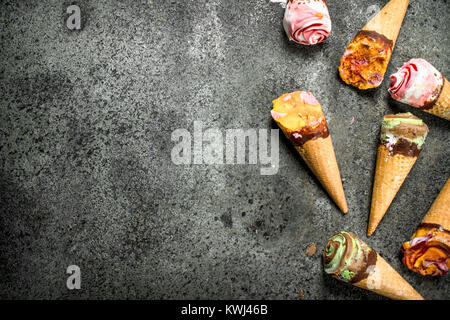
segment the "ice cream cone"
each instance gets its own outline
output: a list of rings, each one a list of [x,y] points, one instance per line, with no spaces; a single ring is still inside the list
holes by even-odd
[[[378,253],[353,233],[344,231],[336,234],[329,240],[323,253],[324,271],[329,274],[342,281],[347,282],[353,285],[393,299],[402,300],[423,300],[423,297],[382,258]]]
[[[411,270],[426,276],[441,276],[446,275],[450,267],[450,180],[449,178],[438,196],[409,241],[402,244],[402,251],[404,256],[402,260],[405,265]]]
[[[409,0],[391,0],[380,10],[381,11],[367,23],[362,30],[369,31],[374,31],[384,36],[393,42],[392,50],[395,44],[409,3]]]
[[[323,112],[319,103],[311,93],[300,91],[285,94],[273,101],[273,105],[272,116],[285,135],[291,142],[312,171],[341,210],[342,212],[347,213],[348,209],[332,142]]]
[[[378,87],[382,82],[394,48],[409,2],[409,0],[391,0],[385,6],[375,17],[371,19],[353,39],[348,46],[340,62],[339,71],[341,77],[343,81],[360,89],[369,89]]]
[[[368,236],[372,235],[375,230],[382,219],[401,186],[406,178],[417,159],[417,157],[409,157],[399,154],[391,156],[388,149],[383,145],[378,146],[378,152],[374,185],[373,190],[370,216],[368,230]]]
[[[422,221],[422,224],[434,224],[439,225],[446,230],[450,230],[450,179],[448,179],[446,183],[433,203],[427,214],[425,216]]]
[[[437,116],[443,118],[447,120],[450,120],[450,84],[448,80],[444,77],[444,84],[441,92],[433,107],[430,109],[421,109],[424,111]]]
[[[369,222],[367,236],[372,235],[385,214],[400,188],[416,161],[425,141],[428,132],[428,128],[424,122],[410,113],[401,113],[394,115],[388,115],[384,116],[382,123],[380,143],[378,147],[378,151]]]

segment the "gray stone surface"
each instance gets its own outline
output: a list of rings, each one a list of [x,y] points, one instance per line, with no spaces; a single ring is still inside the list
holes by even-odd
[[[4,1],[0,2],[1,31],[0,128],[0,298],[174,298],[299,299],[301,289],[307,299],[382,299],[374,294],[348,286],[323,274],[320,253],[330,235],[341,230],[353,231],[370,244],[427,299],[450,298],[449,278],[424,278],[405,269],[398,254],[402,242],[409,238],[450,174],[448,122],[389,100],[386,79],[378,90],[362,93],[344,84],[336,73],[339,59],[352,36],[367,22],[371,5],[384,6],[385,0],[328,1],[334,29],[327,42],[309,48],[289,44],[281,27],[283,8],[264,0],[229,1],[221,0],[77,1],[82,10],[83,30],[72,32],[65,27],[67,1]],[[276,128],[270,117],[271,101],[283,93],[300,89],[313,92],[322,104],[328,120],[350,210],[343,216],[286,140],[280,137],[280,169],[276,176],[260,176],[258,165],[212,166],[203,165],[177,166],[171,162],[171,134],[177,127],[192,130],[193,120],[201,120],[205,126],[220,128]],[[374,236],[367,240],[366,233],[380,121],[384,114],[409,110],[429,124],[430,132],[426,146]],[[411,1],[387,74],[394,72],[404,62],[413,57],[424,57],[449,77],[449,1]],[[82,268],[82,290],[66,290],[66,268],[73,263]],[[316,241],[319,251],[312,258],[305,255],[305,248]]]

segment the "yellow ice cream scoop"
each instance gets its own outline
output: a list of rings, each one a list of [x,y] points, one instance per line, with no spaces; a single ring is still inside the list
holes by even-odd
[[[319,137],[319,136],[325,138],[329,135],[324,115],[321,106],[315,97],[310,92],[296,91],[297,92],[287,93],[273,101],[273,109],[271,113],[273,118],[291,141],[297,146],[302,145],[311,139]]]

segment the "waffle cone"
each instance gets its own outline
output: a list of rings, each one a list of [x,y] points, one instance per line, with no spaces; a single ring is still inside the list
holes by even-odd
[[[389,39],[393,41],[393,46],[394,46],[398,36],[409,2],[409,0],[392,0],[386,4],[374,18],[368,22],[362,30],[370,31],[374,31],[378,33],[383,35]]]
[[[450,120],[450,84],[448,80],[444,77],[444,84],[441,93],[435,103],[432,109],[423,109],[423,112],[424,111],[437,116],[443,118],[447,120]]]
[[[450,230],[450,179],[448,179],[438,196],[433,203],[433,204],[424,218],[423,217],[422,223],[438,224],[447,230]]]
[[[296,146],[295,148],[312,171],[321,183],[325,189],[343,213],[348,213],[348,208],[343,188],[340,174],[336,159],[331,137],[329,136],[326,138],[320,138],[311,140],[307,142],[302,146]]]
[[[352,285],[365,289],[392,299],[401,300],[423,300],[422,296],[393,268],[377,253],[377,258],[375,266],[372,272],[368,276],[368,277]]]
[[[368,236],[372,235],[385,214],[390,205],[404,181],[417,159],[417,157],[407,157],[399,154],[393,155],[389,155],[389,150],[383,145],[378,146],[378,153],[372,199],[368,230]]]

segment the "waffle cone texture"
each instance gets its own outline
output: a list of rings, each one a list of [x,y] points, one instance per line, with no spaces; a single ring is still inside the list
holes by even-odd
[[[374,18],[366,24],[362,30],[369,31],[374,31],[385,36],[387,38],[393,41],[393,47],[395,44],[405,15],[409,4],[409,0],[391,0],[386,4]]]
[[[377,253],[377,261],[372,273],[366,278],[354,284],[356,286],[363,289],[368,290],[386,297],[397,300],[423,300],[423,298],[400,274],[394,269]]]
[[[297,151],[320,182],[327,192],[343,213],[348,213],[348,208],[340,175],[331,138],[329,135],[327,138],[312,139],[301,146],[295,146]],[[289,137],[289,133],[282,130],[288,139]]]
[[[445,230],[450,230],[450,178],[449,178],[437,197],[433,203],[431,207],[423,219],[422,223],[436,224],[442,226]]]
[[[390,155],[388,149],[383,145],[379,145],[376,167],[375,178],[373,189],[370,215],[367,236],[372,235],[385,214],[400,188],[413,166],[417,159],[417,156],[413,157],[405,156],[400,154]]]

